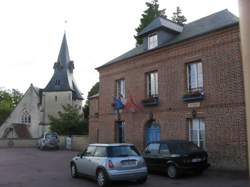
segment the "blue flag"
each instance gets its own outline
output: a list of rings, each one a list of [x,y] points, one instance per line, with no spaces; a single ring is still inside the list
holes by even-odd
[[[114,108],[117,110],[119,110],[123,108],[124,106],[124,105],[121,100],[120,98],[114,97]]]

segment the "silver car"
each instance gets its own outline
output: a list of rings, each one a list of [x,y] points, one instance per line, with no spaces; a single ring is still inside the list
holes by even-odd
[[[71,171],[71,175],[74,179],[80,175],[84,175],[96,179],[98,186],[103,187],[108,185],[110,181],[125,180],[131,180],[136,181],[139,183],[145,183],[147,179],[147,168],[143,158],[137,150],[135,146],[131,144],[90,144],[83,152],[72,159],[70,163]]]
[[[47,132],[42,135],[42,136],[38,141],[38,148],[42,150],[47,148],[48,149],[59,149],[59,137],[57,133],[55,132]]]

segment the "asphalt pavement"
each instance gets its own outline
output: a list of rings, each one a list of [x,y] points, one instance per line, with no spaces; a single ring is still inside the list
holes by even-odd
[[[0,149],[0,187],[97,187],[95,181],[88,179],[82,177],[78,179],[71,178],[70,173],[69,161],[78,152],[64,151],[61,150],[57,151],[41,151],[37,149],[27,148],[10,148],[6,149]],[[232,172],[228,173],[208,170],[202,176],[197,176],[189,175],[176,180],[172,180],[163,175],[150,174],[146,183],[142,185],[139,185],[132,182],[121,182],[115,183],[111,186],[118,187],[118,186],[125,187],[141,187],[139,186],[148,187],[220,187],[250,187],[250,182],[247,176],[240,174],[242,173]]]

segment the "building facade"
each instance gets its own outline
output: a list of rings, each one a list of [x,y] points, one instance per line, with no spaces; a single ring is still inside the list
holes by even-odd
[[[184,139],[192,141],[207,151],[209,155],[209,161],[213,168],[248,171],[247,150],[247,145],[244,92],[240,43],[238,18],[226,10],[224,10],[182,26],[161,17],[157,18],[138,35],[144,39],[143,45],[137,47],[98,68],[100,76],[100,86],[99,95],[90,98],[90,142],[116,142],[121,141],[133,143],[141,149],[149,142],[157,140],[172,139]],[[113,96],[119,97],[124,102],[125,108],[121,110],[119,117],[113,106]]]
[[[54,65],[54,73],[51,79],[47,85],[44,89],[37,88],[31,85],[15,108],[7,119],[0,127],[0,138],[36,138],[41,137],[42,133],[49,130],[49,116],[53,116],[57,117],[59,111],[62,111],[62,106],[68,104],[73,106],[79,108],[79,112],[82,112],[82,99],[81,93],[77,86],[73,77],[74,62],[70,60],[67,42],[65,33],[64,35],[57,61]]]

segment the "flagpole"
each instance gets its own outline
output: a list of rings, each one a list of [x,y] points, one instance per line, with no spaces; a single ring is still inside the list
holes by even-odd
[[[119,108],[117,111],[117,121],[121,121],[121,116]]]

